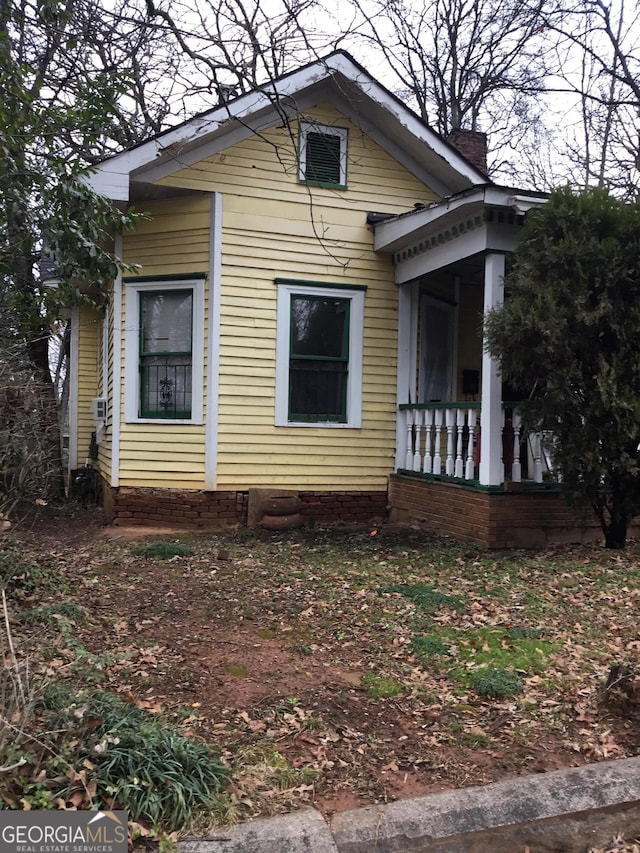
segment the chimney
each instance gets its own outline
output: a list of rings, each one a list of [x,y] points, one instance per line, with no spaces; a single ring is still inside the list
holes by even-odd
[[[447,137],[447,141],[455,148],[473,165],[485,175],[487,175],[487,134],[481,131],[465,130],[457,128],[451,131]]]

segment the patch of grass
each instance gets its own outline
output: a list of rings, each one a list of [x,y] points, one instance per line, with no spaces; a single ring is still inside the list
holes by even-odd
[[[431,636],[415,636],[411,639],[410,646],[412,650],[420,660],[427,660],[433,657],[445,655],[450,655],[450,646],[438,638]]]
[[[86,619],[87,615],[86,609],[80,605],[70,601],[66,601],[51,605],[45,605],[26,611],[21,611],[20,618],[24,625],[46,624],[51,625],[57,624],[61,629],[69,628],[75,623]]]
[[[487,666],[535,672],[540,672],[545,669],[549,654],[555,647],[553,643],[538,639],[533,639],[512,634],[510,629],[492,626],[464,629],[458,629],[442,626],[436,633],[424,638],[426,648],[435,650],[444,646],[446,651],[462,663],[472,663],[478,666]],[[412,640],[412,647],[419,655],[421,642],[421,638],[415,638],[416,648]],[[529,634],[528,630],[521,633]]]
[[[245,677],[248,675],[249,671],[244,665],[225,659],[223,661],[223,665],[226,672],[233,677]]]
[[[262,743],[240,749],[236,754],[234,762],[238,775],[260,779],[261,786],[266,789],[273,788],[284,791],[302,784],[307,784],[315,779],[317,773],[312,767],[306,767],[294,768],[282,755],[272,743]]]
[[[37,589],[49,586],[52,579],[52,573],[50,569],[44,567],[39,563],[26,561],[12,548],[10,543],[3,543],[3,550],[0,554],[0,588],[5,589],[8,595],[15,597],[33,592]]]
[[[375,698],[393,698],[399,696],[404,690],[403,685],[391,677],[378,675],[373,673],[366,673],[362,679],[362,685],[370,697]]]
[[[159,542],[149,543],[134,547],[131,552],[134,556],[140,556],[148,559],[163,560],[178,556],[194,556],[194,549],[179,543],[165,542]]]
[[[470,673],[469,678],[470,684],[479,695],[491,698],[503,698],[521,693],[523,689],[522,679],[514,673],[502,668],[489,667],[487,668],[480,668]]]
[[[420,608],[428,612],[433,612],[441,607],[446,607],[459,612],[465,609],[463,599],[456,595],[448,595],[435,590],[431,584],[418,583],[416,584],[394,584],[381,587],[377,590],[381,593],[397,593],[407,598]]]
[[[543,635],[543,631],[540,629],[523,626],[514,626],[506,629],[505,633],[510,637],[516,639],[540,639]]]

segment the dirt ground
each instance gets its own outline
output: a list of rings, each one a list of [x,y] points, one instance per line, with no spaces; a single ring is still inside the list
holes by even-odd
[[[613,708],[598,701],[610,655],[591,668],[566,643],[556,657],[566,660],[564,678],[528,677],[524,698],[484,699],[453,687],[440,667],[418,666],[408,651],[408,631],[425,624],[413,606],[375,591],[387,571],[396,581],[402,572],[430,579],[422,559],[440,546],[417,532],[390,529],[314,531],[286,534],[243,531],[187,535],[162,529],[104,527],[99,512],[75,512],[12,530],[27,552],[47,556],[60,573],[60,587],[19,605],[28,609],[70,600],[83,608],[84,618],[73,618],[71,637],[63,631],[50,635],[51,650],[42,657],[42,667],[50,677],[78,677],[78,646],[91,656],[91,677],[128,700],[179,722],[184,731],[217,746],[234,773],[232,793],[239,818],[280,812],[306,804],[328,815],[339,810],[633,754],[640,752],[640,722],[636,707]],[[629,555],[628,604],[611,602],[617,620],[610,633],[636,662],[639,647],[636,557]],[[474,598],[466,624],[483,625],[514,617],[524,605],[508,600],[498,606],[485,588],[471,595],[469,587],[461,591]],[[596,630],[575,608],[591,606],[572,586],[572,619],[580,627],[566,635],[594,661],[586,636]],[[182,542],[194,554],[157,560],[134,553],[137,546],[154,541]],[[365,684],[371,671],[397,679],[403,688],[395,695],[379,695]],[[466,565],[479,565],[475,550],[452,550],[464,576]],[[43,640],[25,628],[26,643],[34,648]],[[455,623],[456,614],[428,617]],[[593,551],[570,556],[586,562]],[[558,610],[548,616],[558,624]]]

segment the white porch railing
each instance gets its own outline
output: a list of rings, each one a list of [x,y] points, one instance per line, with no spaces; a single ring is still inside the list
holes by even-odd
[[[482,441],[480,430],[481,402],[452,402],[450,403],[406,404],[399,406],[400,428],[399,435],[405,437],[399,449],[399,467],[404,470],[469,481],[478,481]],[[516,404],[503,403],[502,432],[502,460],[503,480],[522,482],[524,461],[526,479],[538,483],[543,482],[543,472],[549,472],[548,461],[544,453],[541,433],[523,434],[521,417]]]

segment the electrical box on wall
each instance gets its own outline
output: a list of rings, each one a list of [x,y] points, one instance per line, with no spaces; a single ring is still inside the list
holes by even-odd
[[[107,417],[107,402],[106,398],[94,398],[92,402],[91,409],[97,421],[106,421]]]

